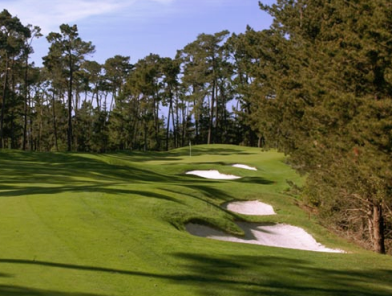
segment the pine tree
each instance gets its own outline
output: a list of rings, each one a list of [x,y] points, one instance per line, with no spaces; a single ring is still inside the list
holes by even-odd
[[[193,96],[199,99],[195,102],[194,107],[204,108],[204,103],[203,101],[207,96],[209,100],[209,120],[207,142],[209,144],[216,141],[215,130],[218,122],[219,106],[223,105],[218,103],[219,95],[219,79],[224,71],[223,68],[228,65],[225,62],[225,58],[223,54],[223,44],[229,34],[227,30],[212,34],[200,34],[195,41],[189,44],[182,50],[178,52],[177,57],[183,61],[184,73],[183,81],[193,88]],[[197,125],[200,118],[200,111],[196,111],[196,119]]]
[[[76,25],[71,26],[64,24],[60,26],[60,33],[50,33],[47,37],[48,42],[51,43],[49,54],[44,58],[44,63],[48,68],[55,64],[61,67],[65,70],[65,75],[68,80],[68,134],[67,147],[68,151],[72,151],[72,101],[73,97],[75,72],[78,71],[86,55],[93,53],[95,49],[91,42],[85,42],[79,37],[78,30]]]
[[[12,16],[5,8],[0,14],[0,41],[1,71],[3,78],[2,84],[0,120],[0,148],[4,147],[6,135],[4,131],[5,127],[5,122],[6,110],[8,102],[7,101],[11,93],[10,89],[13,88],[10,80],[10,76],[16,73],[11,74],[14,66],[16,65],[15,60],[23,53],[24,41],[30,37],[31,33],[28,27],[23,26],[19,18]],[[12,96],[16,96],[15,92],[13,92]]]
[[[273,6],[260,6],[275,18],[271,29],[263,34],[270,50],[273,66],[260,67],[261,74],[253,85],[259,89],[258,96],[259,103],[255,110],[264,118],[258,122],[263,126],[270,141],[274,141],[279,148],[290,155],[290,160],[297,169],[309,175],[304,192],[304,197],[318,207],[324,220],[330,222],[338,231],[349,233],[365,243],[371,244],[375,252],[385,253],[384,237],[391,225],[391,149],[392,111],[390,68],[392,59],[390,50],[392,33],[391,7],[387,1],[380,0],[342,1],[280,1]]]

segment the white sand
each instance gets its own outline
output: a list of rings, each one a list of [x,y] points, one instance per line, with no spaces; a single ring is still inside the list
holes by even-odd
[[[232,165],[233,167],[240,168],[244,169],[257,171],[257,168],[248,166],[249,165],[239,164],[236,164]]]
[[[197,176],[209,179],[214,179],[229,180],[238,179],[242,177],[231,175],[221,174],[219,171],[215,170],[194,170],[196,171],[190,171],[185,173],[188,174],[195,175]]]
[[[340,253],[345,252],[341,250],[327,248],[319,243],[309,234],[303,229],[298,227],[285,224],[248,223],[244,222],[238,222],[237,224],[245,233],[245,237],[236,237],[210,227],[203,225],[191,223],[186,225],[186,229],[189,233],[197,236],[226,241],[277,247],[314,251]],[[231,202],[222,206],[231,211],[249,215],[271,215],[275,214],[272,206],[258,201],[239,201]]]
[[[186,229],[190,234],[213,239],[226,241],[260,245],[313,251],[324,252],[343,253],[344,251],[336,249],[331,249],[324,246],[319,243],[309,234],[303,229],[298,227],[285,224],[267,224],[238,222],[237,224],[245,233],[245,237],[236,237],[210,227],[203,225],[191,223],[186,225]],[[258,201],[248,201],[242,202],[238,201],[229,203],[223,206],[228,210],[239,213],[249,215],[271,215],[276,214],[271,206]],[[218,170],[200,171],[190,171],[186,173],[210,179],[238,179],[238,176],[221,174]],[[255,170],[257,169],[243,165],[232,165],[237,167]]]
[[[186,229],[189,233],[194,235],[218,240],[242,243],[253,244],[268,246],[296,249],[323,252],[341,253],[341,250],[327,248],[319,243],[309,234],[301,228],[284,224],[269,225],[265,224],[249,223],[242,222],[237,224],[245,233],[245,237],[236,237],[204,225],[195,224],[191,223],[186,225]]]
[[[234,202],[231,202],[223,205],[222,207],[230,211],[242,214],[249,215],[274,215],[276,214],[272,206],[266,204],[259,201],[238,201]]]

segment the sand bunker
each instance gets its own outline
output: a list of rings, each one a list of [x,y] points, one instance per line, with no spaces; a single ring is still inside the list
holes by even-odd
[[[336,249],[331,249],[324,246],[319,243],[309,234],[303,229],[298,227],[285,224],[248,223],[245,222],[238,222],[237,224],[245,233],[244,237],[239,237],[233,236],[205,225],[190,223],[186,225],[186,230],[191,234],[197,236],[219,240],[276,247],[304,250],[323,252],[343,253],[344,251]],[[223,207],[230,211],[248,215],[274,215],[275,213],[272,206],[258,201],[238,201],[225,204]],[[222,174],[216,170],[198,170],[185,173],[190,174],[210,179],[239,179],[239,176]],[[249,167],[245,165],[236,164],[235,167],[256,170],[256,168]]]
[[[232,165],[233,167],[240,168],[244,169],[257,171],[257,168],[248,166],[249,165],[239,164],[236,164]]]
[[[245,232],[245,237],[239,237],[233,236],[208,226],[192,223],[186,224],[186,230],[191,234],[197,236],[225,241],[260,245],[296,249],[323,252],[341,253],[345,251],[327,248],[319,243],[309,234],[303,229],[298,227],[285,224],[252,223],[238,222],[237,225]],[[225,204],[223,207],[231,211],[248,215],[271,215],[275,214],[272,206],[258,201],[238,201]]]
[[[272,206],[266,204],[259,201],[238,201],[234,202],[231,202],[223,205],[222,207],[230,211],[242,214],[249,215],[274,215],[276,214]]]
[[[185,173],[187,174],[194,175],[205,178],[210,179],[231,180],[236,179],[242,178],[241,177],[233,175],[221,174],[219,171],[215,170],[194,170],[196,171],[190,171]]]
[[[186,225],[186,230],[191,234],[202,237],[225,241],[260,245],[286,248],[322,252],[342,253],[344,251],[340,250],[327,248],[319,243],[309,234],[301,228],[284,224],[278,224],[274,225],[268,224],[238,222],[238,226],[245,232],[245,237],[236,237],[210,227],[203,225],[191,223]]]

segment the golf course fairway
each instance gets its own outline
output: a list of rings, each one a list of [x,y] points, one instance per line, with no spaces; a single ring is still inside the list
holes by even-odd
[[[286,164],[284,155],[274,151],[264,151],[260,149],[227,145],[204,145],[192,147],[192,153],[186,148],[163,152],[127,152],[107,154],[60,153],[36,153],[6,150],[0,151],[0,296],[71,296],[216,295],[248,296],[269,295],[277,296],[296,295],[334,295],[349,296],[392,295],[392,257],[366,251],[333,234],[319,224],[316,218],[299,208],[300,198],[290,194],[288,180],[299,186],[305,181]],[[195,223],[209,226],[232,235],[245,235],[235,222],[282,223],[300,227],[328,248],[345,250],[345,253],[329,253],[220,241],[191,235],[186,230],[186,223]],[[264,216],[238,214],[225,209],[221,206],[229,201],[259,201],[271,205],[277,214]],[[239,176],[239,179],[229,180],[210,179],[188,174],[192,170],[217,170],[222,174]],[[248,170],[233,166],[234,163],[249,166],[256,170]]]

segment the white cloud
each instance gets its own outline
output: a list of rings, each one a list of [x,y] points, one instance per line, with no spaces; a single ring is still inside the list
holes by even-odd
[[[64,23],[72,25],[77,23],[81,28],[81,25],[96,26],[109,25],[120,22],[130,28],[138,28],[147,23],[155,23],[161,21],[171,21],[178,16],[203,14],[212,9],[220,9],[220,7],[235,7],[244,3],[254,2],[256,0],[1,0],[2,6],[10,12],[13,16],[17,16],[24,25],[30,24],[41,27],[43,35],[53,31],[58,32],[60,25]]]
[[[177,0],[69,0],[65,1],[61,0],[5,0],[4,6],[13,16],[17,16],[24,25],[30,24],[40,26],[44,34],[53,31],[58,31],[59,26],[64,23],[72,24],[78,21],[95,16],[103,16],[118,13],[130,12],[132,17],[142,18],[149,13],[159,11],[163,5],[167,8]]]

